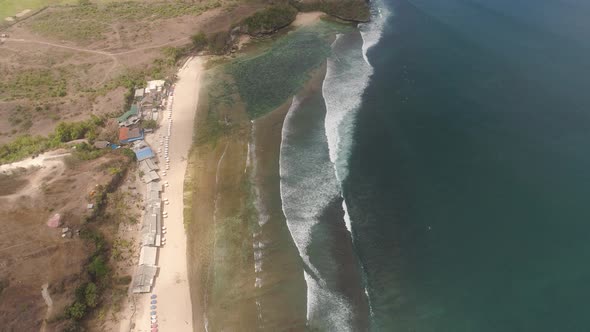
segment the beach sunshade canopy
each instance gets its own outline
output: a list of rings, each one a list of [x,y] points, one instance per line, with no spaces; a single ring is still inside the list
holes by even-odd
[[[151,294],[151,299],[153,299],[157,298],[157,295],[153,294],[152,296]]]

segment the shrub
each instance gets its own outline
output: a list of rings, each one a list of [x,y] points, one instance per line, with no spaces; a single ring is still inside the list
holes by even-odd
[[[142,123],[142,127],[144,128],[151,129],[156,129],[157,127],[157,121],[152,119],[148,120],[144,120]]]
[[[85,290],[85,302],[88,307],[93,308],[97,305],[99,296],[96,284],[90,282],[86,285]]]
[[[199,32],[191,37],[192,44],[194,50],[199,51],[203,50],[206,46],[207,48],[208,41],[206,36],[203,32]]]
[[[229,45],[230,37],[230,33],[226,31],[222,31],[215,33],[211,34],[208,39],[208,43],[210,52],[214,54],[224,54],[227,50]]]
[[[75,148],[73,155],[75,157],[79,160],[92,160],[97,158],[103,155],[108,151],[104,149],[98,149],[93,146],[88,144],[84,142],[76,145]]]

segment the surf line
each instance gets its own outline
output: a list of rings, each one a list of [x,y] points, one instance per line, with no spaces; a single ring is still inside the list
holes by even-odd
[[[257,218],[258,230],[252,233],[252,241],[254,264],[254,272],[255,278],[254,285],[255,289],[260,289],[263,285],[263,270],[262,270],[264,251],[264,244],[262,234],[262,229],[264,225],[269,220],[269,216],[261,200],[260,188],[256,185],[253,186],[254,204],[258,215]],[[248,144],[247,160],[244,172],[245,173],[250,169],[250,180],[254,185],[256,175],[258,171],[258,165],[257,161],[255,140],[256,136],[256,124],[255,120],[250,120],[250,140]],[[264,320],[262,304],[259,297],[258,292],[255,299],[258,328],[260,329],[264,329]]]

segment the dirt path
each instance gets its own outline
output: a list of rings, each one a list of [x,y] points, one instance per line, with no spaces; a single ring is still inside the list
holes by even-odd
[[[102,84],[108,79],[111,72],[115,70],[120,64],[117,56],[131,54],[136,52],[159,48],[181,42],[188,41],[189,37],[184,37],[179,39],[178,39],[156,45],[147,46],[120,52],[110,52],[70,46],[60,44],[28,39],[6,38],[3,42],[31,43],[66,49],[75,51],[101,55],[108,57],[113,61],[113,65],[106,71],[104,77],[96,86],[100,86]]]
[[[47,319],[50,317],[53,304],[53,301],[50,296],[48,289],[48,283],[44,283],[42,287],[42,291],[41,294],[44,299],[47,306],[47,309],[44,321],[43,320],[42,326],[40,330],[41,332],[45,332],[46,330]]]

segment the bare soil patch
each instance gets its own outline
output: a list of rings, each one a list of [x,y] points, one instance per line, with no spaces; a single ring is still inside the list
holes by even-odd
[[[122,161],[122,155],[110,154],[92,161],[77,163],[74,168],[66,167],[61,159],[52,160],[47,166],[25,170],[20,169],[0,175],[0,215],[0,282],[3,286],[0,291],[0,324],[3,330],[26,331],[39,330],[45,317],[47,307],[41,293],[43,283],[48,283],[53,305],[52,314],[49,318],[50,331],[55,329],[60,323],[59,317],[70,303],[74,291],[82,275],[82,268],[91,250],[74,231],[81,228],[83,218],[89,211],[87,206],[97,185],[103,185],[109,182],[113,175],[108,168]],[[62,227],[69,227],[73,232],[62,238],[62,228],[49,228],[45,222],[57,212],[62,216]]]

